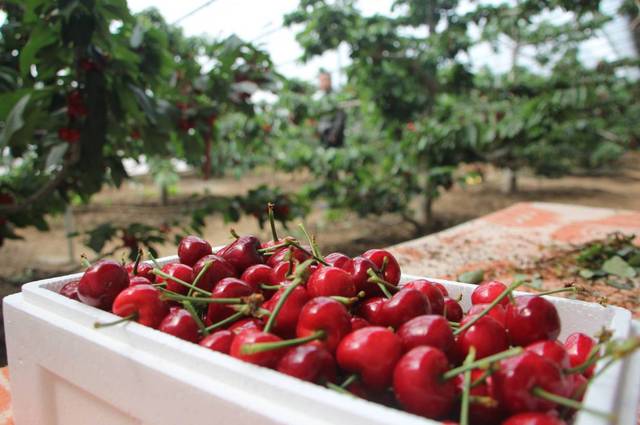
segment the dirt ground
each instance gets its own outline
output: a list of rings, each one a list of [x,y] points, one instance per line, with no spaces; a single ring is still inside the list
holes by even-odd
[[[455,187],[435,202],[434,209],[436,221],[429,231],[437,231],[522,201],[540,201],[568,203],[612,208],[640,210],[640,153],[633,153],[626,157],[616,172],[605,176],[574,176],[555,179],[520,176],[518,193],[506,194],[502,192],[503,175],[495,170],[487,170],[484,182],[475,186]],[[159,226],[162,222],[186,215],[185,207],[181,200],[190,194],[207,190],[214,194],[225,195],[241,194],[260,184],[278,185],[286,190],[296,188],[303,184],[305,177],[301,175],[280,175],[263,169],[239,180],[230,177],[205,181],[195,177],[184,176],[176,188],[175,195],[167,206],[160,206],[158,189],[147,178],[137,178],[127,182],[118,190],[109,188],[97,195],[90,205],[75,207],[73,213],[75,227],[79,232],[108,221],[118,223],[141,222]],[[45,232],[29,229],[19,231],[24,240],[6,242],[0,250],[0,296],[18,291],[21,284],[37,277],[51,276],[69,268],[69,256],[62,217],[51,217],[51,232]],[[312,232],[316,233],[324,252],[338,250],[354,255],[373,247],[382,247],[420,236],[413,227],[392,214],[363,219],[347,213],[338,220],[328,220],[320,202],[305,221]],[[221,217],[215,216],[208,219],[204,237],[213,243],[223,244],[229,240],[229,230],[232,226],[240,234],[252,233],[267,238],[267,230],[260,230],[254,218],[243,218],[239,223],[225,224]],[[76,259],[83,252],[92,257],[93,253],[78,239],[73,241]],[[161,255],[175,254],[175,246],[159,246]]]

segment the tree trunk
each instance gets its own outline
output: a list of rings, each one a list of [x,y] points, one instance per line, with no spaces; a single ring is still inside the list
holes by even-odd
[[[212,137],[210,131],[205,134],[205,159],[203,165],[203,180],[209,180],[211,175],[211,153]]]
[[[518,187],[517,170],[513,168],[506,168],[504,171],[504,175],[503,192],[506,194],[514,194],[518,192]]]
[[[161,204],[162,206],[166,206],[168,203],[168,199],[169,195],[168,190],[168,186],[163,184],[161,187]]]

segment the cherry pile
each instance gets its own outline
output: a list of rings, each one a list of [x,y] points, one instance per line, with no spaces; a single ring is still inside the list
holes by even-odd
[[[584,333],[574,333],[564,341],[557,341],[562,326],[555,306],[541,295],[512,295],[517,284],[508,285],[495,281],[479,284],[471,295],[472,308],[466,312],[441,284],[420,278],[400,285],[401,270],[394,256],[384,249],[373,249],[353,258],[340,253],[322,255],[312,236],[306,245],[293,237],[278,238],[273,225],[274,239],[264,243],[253,236],[237,236],[235,240],[215,253],[208,242],[196,236],[184,237],[178,248],[179,261],[161,267],[138,261],[125,265],[106,259],[89,266],[80,280],[65,284],[60,294],[122,317],[116,322],[95,325],[100,328],[125,321],[134,321],[244,361],[346,393],[448,423],[525,425],[566,424],[578,408],[600,416],[607,414],[589,410],[580,403],[590,380],[599,373],[594,371],[596,360],[608,364],[639,347],[639,340],[616,341],[601,337],[599,342]]]

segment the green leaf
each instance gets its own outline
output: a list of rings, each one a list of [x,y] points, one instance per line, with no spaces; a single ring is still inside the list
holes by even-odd
[[[463,273],[458,276],[457,280],[464,283],[474,284],[478,284],[483,281],[484,277],[484,270],[476,270],[474,271],[470,271]]]
[[[28,41],[19,54],[20,70],[22,77],[27,76],[30,70],[30,66],[35,63],[36,56],[40,50],[49,45],[54,43],[57,39],[55,32],[45,23],[43,22],[36,25]]]
[[[65,153],[67,152],[69,146],[67,142],[63,143],[60,143],[53,146],[49,152],[48,156],[47,156],[45,168],[53,167],[61,163]]]
[[[579,272],[579,274],[582,278],[586,279],[590,279],[594,277],[595,275],[594,271],[589,269],[582,269]]]
[[[634,289],[634,285],[630,282],[611,277],[607,279],[606,278],[605,283],[608,285],[616,288],[619,289],[627,290]]]
[[[25,109],[30,99],[31,95],[27,94],[20,99],[15,105],[9,114],[6,121],[5,126],[0,134],[0,149],[2,149],[8,145],[13,135],[24,126],[24,122],[23,117]]]
[[[101,252],[107,242],[115,236],[117,232],[117,228],[116,228],[110,223],[105,223],[95,228],[88,232],[89,237],[85,244],[87,246],[97,253]]]
[[[634,268],[629,265],[625,260],[618,256],[613,256],[613,257],[604,262],[602,266],[602,270],[610,274],[621,277],[626,278],[632,278],[636,276],[636,272]]]
[[[137,23],[132,32],[130,39],[130,46],[135,49],[139,47],[142,43],[144,39],[144,35],[145,31],[144,27],[139,23]]]
[[[627,261],[628,264],[633,267],[640,267],[640,252],[636,252],[638,253],[633,254]]]

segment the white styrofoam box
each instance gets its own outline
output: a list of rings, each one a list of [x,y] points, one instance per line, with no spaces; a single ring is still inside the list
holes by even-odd
[[[94,330],[93,323],[114,320],[113,315],[64,297],[56,293],[66,283],[81,276],[77,274],[29,283],[23,286],[22,293],[4,298],[4,314],[15,421],[17,425],[182,425],[207,423],[234,424],[321,424],[386,425],[390,423],[425,425],[435,422],[397,410],[342,394],[263,368],[249,364],[135,323]],[[586,405],[617,414],[619,424],[634,424],[639,391],[640,359],[638,354],[613,366],[592,384],[585,398]],[[549,296],[558,309],[563,327],[561,338],[577,330],[593,335],[604,326],[613,330],[615,337],[624,338],[633,334],[631,315],[627,310]],[[463,294],[463,306],[467,309],[473,285],[434,279],[444,284],[452,297]],[[576,420],[576,425],[605,425],[606,420],[582,412]],[[168,257],[163,262],[173,261],[176,257]],[[404,282],[415,277],[403,276]]]

